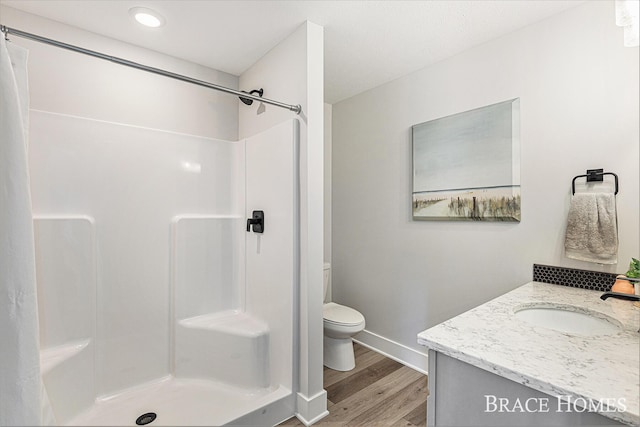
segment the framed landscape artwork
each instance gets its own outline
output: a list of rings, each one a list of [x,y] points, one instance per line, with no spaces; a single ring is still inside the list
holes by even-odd
[[[519,98],[510,100],[418,124],[412,127],[413,155],[413,186],[412,205],[413,219],[419,220],[521,221],[519,115]]]

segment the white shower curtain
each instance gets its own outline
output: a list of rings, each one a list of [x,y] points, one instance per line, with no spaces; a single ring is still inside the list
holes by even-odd
[[[27,425],[31,426],[42,425],[43,394],[45,395],[40,372],[39,346],[34,237],[27,158],[28,102],[27,71],[26,66],[28,51],[18,46],[7,44],[0,32],[0,426]]]

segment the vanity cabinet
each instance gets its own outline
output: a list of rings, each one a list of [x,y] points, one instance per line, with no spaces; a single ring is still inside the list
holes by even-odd
[[[619,426],[624,424],[594,412],[589,412],[578,404],[584,402],[579,399],[558,404],[557,397],[543,393],[485,370],[458,360],[436,351],[429,350],[429,394],[427,402],[427,426],[485,426],[489,427],[510,426]]]

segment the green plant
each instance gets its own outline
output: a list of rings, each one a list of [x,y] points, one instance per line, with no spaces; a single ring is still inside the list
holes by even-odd
[[[640,260],[633,258],[629,265],[629,270],[625,273],[626,277],[633,278],[640,278]]]

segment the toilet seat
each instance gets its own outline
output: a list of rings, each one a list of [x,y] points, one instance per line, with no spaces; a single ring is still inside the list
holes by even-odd
[[[323,315],[324,321],[335,325],[354,326],[363,323],[365,319],[363,315],[355,309],[331,302],[323,305]]]

